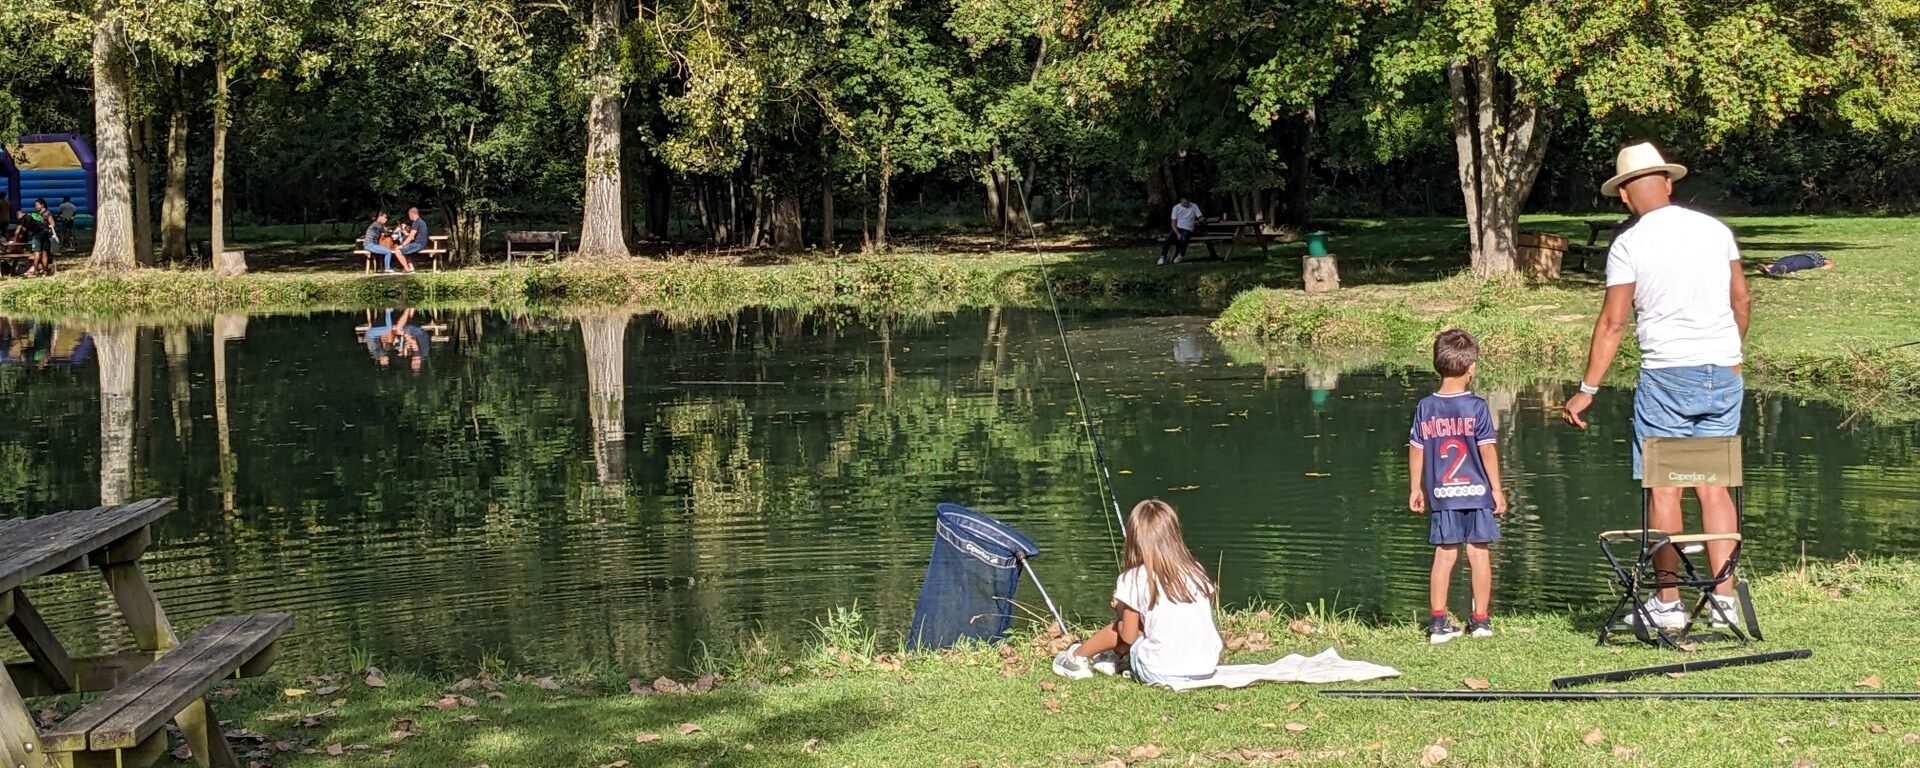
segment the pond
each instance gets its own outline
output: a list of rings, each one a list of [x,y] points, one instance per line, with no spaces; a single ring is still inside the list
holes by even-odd
[[[932,509],[940,501],[964,502],[1014,523],[1041,543],[1038,571],[1067,610],[1089,618],[1104,608],[1113,575],[1115,545],[1051,313],[1011,307],[897,318],[845,311],[746,310],[722,319],[677,320],[653,314],[414,313],[399,340],[418,353],[398,356],[366,343],[404,311],[242,318],[164,327],[0,322],[0,519],[95,505],[105,494],[178,497],[178,510],[159,524],[150,570],[173,620],[189,628],[234,611],[292,610],[298,617],[282,663],[291,671],[335,671],[356,651],[388,665],[459,674],[490,658],[559,672],[590,664],[664,674],[750,641],[791,651],[832,608],[854,606],[891,642],[905,629],[930,548]],[[1182,508],[1192,549],[1220,577],[1228,603],[1320,604],[1410,623],[1425,609],[1425,520],[1405,511],[1405,433],[1413,404],[1431,385],[1429,375],[1236,361],[1197,317],[1079,314],[1066,317],[1123,503],[1160,495]],[[1769,571],[1809,558],[1920,553],[1911,489],[1920,486],[1920,427],[1858,419],[1819,404],[1759,395],[1747,404],[1750,563]],[[1564,383],[1482,386],[1496,411],[1514,507],[1497,558],[1496,610],[1589,611],[1610,595],[1593,534],[1637,522],[1639,493],[1628,476],[1628,396],[1610,391],[1586,434],[1557,424]],[[56,626],[91,625],[112,607],[93,578],[72,576],[35,596]],[[80,652],[126,639],[84,635]]]

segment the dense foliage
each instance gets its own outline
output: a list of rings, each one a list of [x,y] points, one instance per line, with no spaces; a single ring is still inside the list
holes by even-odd
[[[789,248],[826,242],[884,248],[905,212],[1019,235],[1033,219],[1151,226],[1175,196],[1193,195],[1207,208],[1298,226],[1315,214],[1464,211],[1480,271],[1509,269],[1513,220],[1524,207],[1592,208],[1614,149],[1631,138],[1654,138],[1699,171],[1693,191],[1729,208],[1907,208],[1919,201],[1920,154],[1907,139],[1920,118],[1920,7],[1905,0],[1807,0],[1789,3],[1470,0],[1325,0],[1263,5],[1230,0],[639,0],[64,0],[0,8],[0,124],[10,134],[62,130],[131,137],[128,169],[137,248],[163,241],[161,260],[182,257],[181,220],[223,216],[245,221],[360,220],[376,208],[424,204],[469,255],[488,226],[523,221],[565,223],[597,254],[623,254],[630,243],[671,238]]]

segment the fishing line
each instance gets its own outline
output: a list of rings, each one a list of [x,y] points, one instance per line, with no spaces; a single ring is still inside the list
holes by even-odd
[[[1015,178],[1014,183],[1021,202],[1030,244],[1039,263],[1044,283],[1049,297],[1050,305],[1078,401],[1084,429],[1095,456],[1097,475],[1104,498],[1110,505],[1114,520],[1122,537],[1126,536],[1126,525],[1099,434],[1077,365],[1069,342],[1056,291],[1052,282],[1046,259],[1040,248],[1022,180]],[[1111,543],[1114,529],[1109,526],[1109,538]]]

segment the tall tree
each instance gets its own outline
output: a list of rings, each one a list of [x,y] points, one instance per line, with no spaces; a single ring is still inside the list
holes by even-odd
[[[97,0],[93,15],[93,65],[96,169],[98,198],[95,208],[95,235],[92,262],[97,269],[124,270],[136,266],[128,127],[130,89],[123,45],[125,25],[119,0]]]
[[[586,125],[585,182],[579,253],[587,258],[630,256],[625,237],[625,213],[621,159],[622,145],[621,128],[623,83],[622,78],[621,35],[622,0],[589,0],[584,57],[587,69],[588,104]]]

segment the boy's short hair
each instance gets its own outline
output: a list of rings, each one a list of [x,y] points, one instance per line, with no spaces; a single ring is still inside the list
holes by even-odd
[[[1460,329],[1449,329],[1439,334],[1434,341],[1433,354],[1434,370],[1442,376],[1453,377],[1466,375],[1469,369],[1479,359],[1479,348],[1477,340],[1471,333]]]

